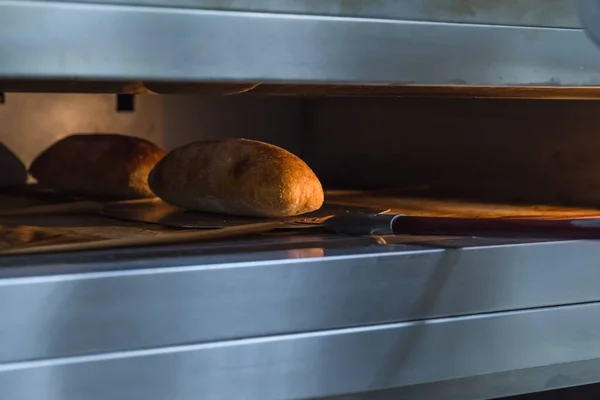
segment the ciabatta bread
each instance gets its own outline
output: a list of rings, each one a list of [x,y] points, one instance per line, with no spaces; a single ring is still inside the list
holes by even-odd
[[[119,134],[75,134],[67,137],[55,143],[39,155],[33,162],[29,171],[39,184],[69,194],[112,199],[127,199],[155,197],[147,183],[148,174],[165,153],[162,149],[147,140]]]
[[[319,209],[324,201],[324,193],[319,179],[304,161],[284,149],[262,142],[243,139],[227,139],[223,140],[194,142],[174,150],[166,155],[155,167],[149,177],[149,184],[152,191],[163,200],[176,206],[193,210],[248,216],[271,217],[282,217],[298,215]]]

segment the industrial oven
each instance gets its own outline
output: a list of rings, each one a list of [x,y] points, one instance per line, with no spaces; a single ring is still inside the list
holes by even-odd
[[[148,139],[169,150],[195,140],[243,137],[269,142],[299,155],[316,173],[326,190],[326,199],[342,207],[359,207],[415,216],[467,218],[534,217],[542,220],[600,216],[600,63],[600,50],[593,44],[598,2],[567,0],[456,1],[312,0],[114,0],[56,1],[0,0],[0,142],[26,164],[51,144],[72,133],[116,132]],[[338,234],[316,229],[274,231],[210,241],[44,252],[33,240],[47,231],[81,244],[88,235],[103,240],[158,236],[172,227],[111,218],[97,210],[75,208],[58,213],[0,216],[0,312],[0,399],[99,400],[367,398],[384,399],[481,400],[600,383],[600,243],[548,235],[480,235],[448,231],[438,235]],[[29,193],[27,187],[0,192],[0,210],[57,203],[57,197]],[[22,227],[36,230],[28,236],[30,252],[10,253]]]

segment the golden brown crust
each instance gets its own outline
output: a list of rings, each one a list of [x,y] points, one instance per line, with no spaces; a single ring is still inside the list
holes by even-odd
[[[42,185],[70,194],[115,199],[126,199],[155,197],[147,183],[148,174],[157,162],[164,156],[165,152],[153,143],[143,139],[117,134],[75,134],[67,137],[49,147],[34,160],[29,170],[32,176]]]
[[[297,215],[316,210],[322,206],[324,196],[322,187],[317,177],[304,161],[285,150],[273,145],[257,141],[242,139],[228,139],[224,140],[195,142],[176,149],[169,153],[155,167],[149,177],[149,184],[154,193],[165,201],[177,206],[195,210],[248,216],[281,217]]]

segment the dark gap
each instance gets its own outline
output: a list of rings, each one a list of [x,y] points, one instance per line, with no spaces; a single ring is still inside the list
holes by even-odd
[[[132,112],[134,111],[135,101],[135,96],[131,94],[117,94],[117,112]]]

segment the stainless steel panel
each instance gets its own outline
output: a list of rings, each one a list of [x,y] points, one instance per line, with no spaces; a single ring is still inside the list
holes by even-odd
[[[4,0],[0,5],[0,78],[105,79],[187,81],[310,82],[370,83],[375,84],[585,86],[600,85],[600,57],[596,48],[581,30],[433,23],[295,15],[246,13],[181,9]]]
[[[596,0],[577,0],[578,13],[581,21],[581,24],[591,39],[595,41],[596,44],[600,46],[600,2]]]
[[[600,244],[593,242],[545,243],[463,248],[456,248],[450,243],[439,242],[434,248],[418,247],[419,243],[408,249],[391,245],[332,250],[306,249],[302,251],[247,254],[235,256],[187,257],[153,258],[130,255],[121,261],[115,256],[102,262],[77,263],[68,259],[53,265],[40,265],[37,271],[54,275],[35,275],[30,267],[23,270],[24,277],[16,277],[20,270],[8,268],[3,273],[14,277],[0,280],[0,363],[5,362],[250,337],[448,316],[600,301]],[[4,265],[17,265],[9,260],[3,260]],[[67,274],[59,274],[62,266]],[[114,270],[117,260],[120,270]]]
[[[293,399],[348,394],[390,388],[439,383],[450,387],[459,380],[466,388],[470,377],[477,379],[499,373],[518,370],[526,374],[528,369],[555,365],[554,375],[546,375],[546,381],[535,380],[529,383],[517,379],[519,389],[535,390],[559,386],[568,384],[578,378],[586,383],[600,380],[598,369],[585,371],[582,379],[582,365],[598,367],[588,361],[600,359],[600,333],[599,304],[414,322],[202,344],[197,344],[50,360],[32,361],[0,365],[0,398],[15,400],[43,399],[52,400],[138,399],[153,400],[176,399]],[[477,394],[459,398],[466,400],[492,398],[504,393],[501,385],[511,382],[495,380]]]
[[[340,0],[260,0],[125,0],[84,0],[84,2],[179,7],[225,10],[289,13],[316,15],[328,15],[376,18],[493,24],[562,27],[580,27],[573,0],[514,0],[506,1],[484,0],[467,1],[461,0],[361,0],[348,1]]]

